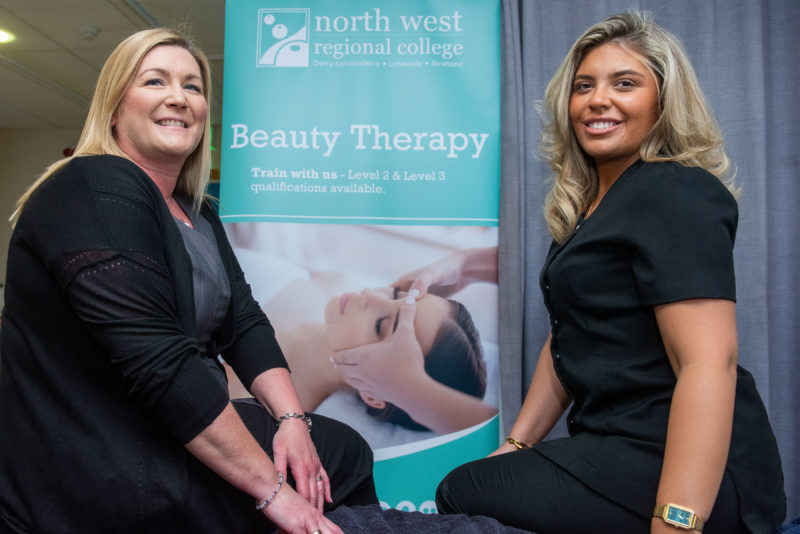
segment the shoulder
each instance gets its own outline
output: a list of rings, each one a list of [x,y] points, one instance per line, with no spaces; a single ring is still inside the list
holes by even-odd
[[[146,176],[142,170],[130,160],[116,155],[105,154],[103,155],[94,155],[78,156],[71,159],[60,169],[53,174],[52,179],[68,180],[68,179],[81,176],[86,177],[114,174],[124,178],[137,179]]]
[[[158,189],[149,177],[134,163],[124,158],[110,155],[74,157],[46,180],[31,197],[23,210],[17,225],[21,237],[39,242],[50,239],[62,242],[64,249],[111,248],[144,250],[152,247],[148,242],[156,243],[168,214]]]
[[[652,305],[692,298],[714,298],[735,299],[735,283],[733,263],[733,253],[738,217],[736,201],[721,181],[703,169],[686,167],[673,163],[646,163],[636,177],[634,201],[626,225],[626,234],[634,247],[633,263],[638,293],[643,303]]]
[[[631,198],[633,205],[630,214],[633,233],[649,238],[655,235],[671,235],[688,240],[700,230],[707,231],[717,228],[732,241],[735,237],[738,224],[738,206],[736,200],[724,184],[715,176],[701,168],[684,166],[670,162],[648,163],[643,164],[632,180],[633,194]]]
[[[643,201],[647,199],[658,202],[682,200],[688,204],[697,199],[713,200],[725,204],[736,206],[736,200],[724,184],[715,176],[704,169],[697,167],[687,167],[674,162],[645,162],[637,174],[637,180],[639,184],[639,194]]]
[[[155,194],[160,195],[156,186],[143,170],[137,165],[128,159],[113,155],[99,155],[76,158],[75,163],[82,172],[88,185],[94,192],[98,193],[127,196],[149,196]]]
[[[667,221],[682,219],[699,224],[712,220],[723,221],[735,229],[738,219],[738,206],[736,200],[726,186],[715,176],[700,167],[688,167],[672,162],[652,162],[643,164],[635,178],[635,201],[638,212]]]
[[[112,155],[76,156],[55,172],[39,187],[31,199],[43,202],[58,200],[62,202],[68,199],[72,202],[89,201],[96,195],[117,195],[147,199],[159,191],[142,169],[128,159]]]

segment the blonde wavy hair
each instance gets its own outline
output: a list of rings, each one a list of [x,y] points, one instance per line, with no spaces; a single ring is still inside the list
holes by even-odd
[[[612,42],[643,57],[658,83],[659,117],[640,147],[640,158],[645,161],[673,161],[683,165],[701,167],[718,177],[736,195],[732,175],[728,176],[730,162],[724,150],[721,131],[701,90],[687,54],[676,37],[653,21],[649,14],[633,12],[613,16],[589,28],[574,44],[547,87],[545,95],[545,110],[552,120],[544,126],[540,147],[543,155],[554,172],[553,184],[545,200],[545,217],[550,231],[556,242],[562,242],[576,227],[580,214],[585,212],[597,194],[598,180],[596,168],[591,157],[583,151],[573,131],[569,116],[569,107],[575,73],[585,56],[598,46]]]
[[[50,165],[17,201],[15,210],[9,220],[15,224],[29,198],[45,181],[74,157],[107,154],[128,158],[118,145],[113,132],[112,121],[145,56],[156,46],[177,46],[185,49],[194,57],[200,69],[203,83],[203,93],[206,103],[210,102],[211,81],[209,64],[205,55],[186,34],[167,28],[153,28],[134,33],[119,44],[106,61],[100,73],[85,123],[73,154]],[[202,137],[195,150],[187,157],[178,179],[176,190],[192,198],[195,210],[199,208],[204,199],[211,165],[210,138],[210,114],[207,114]]]

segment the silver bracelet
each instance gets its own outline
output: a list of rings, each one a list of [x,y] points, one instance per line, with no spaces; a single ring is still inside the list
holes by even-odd
[[[299,413],[291,412],[279,417],[278,421],[278,425],[287,420],[292,418],[299,419],[303,420],[306,424],[310,433],[312,426],[312,422],[311,418],[307,415]]]
[[[277,485],[271,495],[261,501],[257,501],[255,507],[258,512],[262,510],[271,503],[271,502],[276,496],[284,481],[284,477],[282,473],[278,470],[278,481]]]

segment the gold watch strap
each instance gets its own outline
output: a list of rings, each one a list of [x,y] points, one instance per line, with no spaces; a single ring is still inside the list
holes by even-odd
[[[695,530],[699,532],[702,532],[705,522],[705,520],[701,518],[691,509],[681,506],[676,505],[672,503],[655,506],[653,515],[676,527]],[[669,518],[669,509],[672,508],[689,513],[688,521],[688,525],[676,521]]]

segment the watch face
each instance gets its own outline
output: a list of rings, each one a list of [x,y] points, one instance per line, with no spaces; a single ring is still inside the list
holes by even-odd
[[[667,514],[665,519],[679,525],[689,527],[691,523],[691,518],[692,512],[688,510],[683,509],[670,505],[667,509]]]

